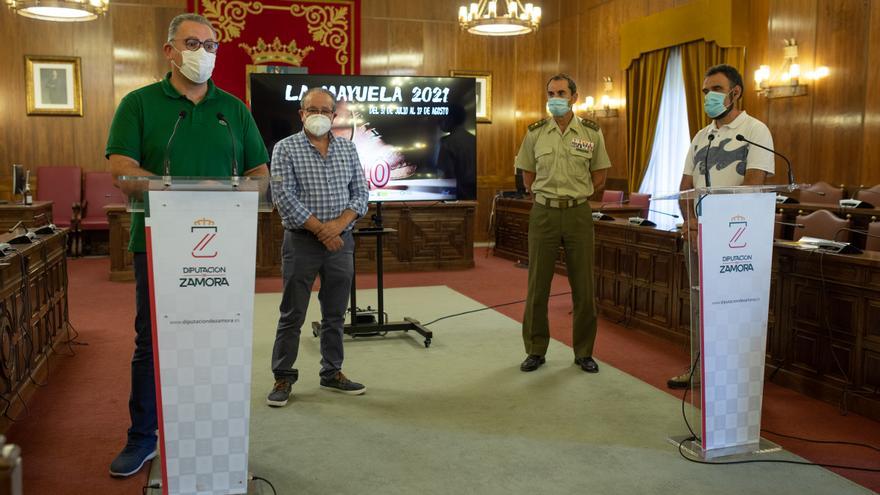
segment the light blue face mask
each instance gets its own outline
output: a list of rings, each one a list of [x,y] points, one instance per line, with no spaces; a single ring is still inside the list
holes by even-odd
[[[547,103],[547,107],[551,114],[555,117],[562,117],[568,113],[571,109],[571,105],[568,99],[564,98],[550,98]]]
[[[723,103],[727,96],[725,93],[710,91],[704,96],[704,110],[709,117],[714,119],[722,115],[727,111],[727,106]]]

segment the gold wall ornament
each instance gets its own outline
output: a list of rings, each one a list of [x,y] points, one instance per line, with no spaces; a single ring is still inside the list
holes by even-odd
[[[302,62],[306,55],[314,50],[314,47],[308,46],[301,49],[297,47],[296,39],[293,39],[286,45],[281,42],[277,35],[271,44],[267,44],[262,38],[258,38],[256,45],[252,46],[242,42],[238,46],[246,51],[251,58],[254,64],[265,64],[277,62],[286,63],[295,66],[301,66]]]
[[[342,74],[346,74],[345,67],[349,60],[348,45],[348,7],[316,6],[303,6],[295,3],[290,6],[290,13],[296,17],[305,17],[308,24],[308,29],[314,40],[322,46],[336,49],[335,59],[342,69]]]
[[[248,2],[235,0],[231,1],[219,0],[202,0],[202,6],[204,10],[201,14],[210,21],[217,31],[219,42],[228,42],[238,38],[245,26],[245,17],[249,14],[258,14],[262,13],[264,6],[261,2]]]

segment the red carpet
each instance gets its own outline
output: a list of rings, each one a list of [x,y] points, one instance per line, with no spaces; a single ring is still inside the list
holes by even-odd
[[[37,391],[29,403],[30,413],[6,432],[10,441],[22,447],[26,494],[138,494],[146,480],[145,471],[125,481],[109,478],[108,465],[124,443],[128,419],[129,362],[133,348],[134,284],[108,282],[109,262],[107,258],[70,260],[70,318],[86,346],[73,346],[76,357],[54,356],[47,386]],[[806,437],[860,442],[880,446],[880,423],[852,414],[843,417],[835,407],[770,383],[765,388],[763,426],[772,431]],[[601,360],[665,391],[665,380],[687,367],[687,350],[652,335],[601,320],[596,355]],[[385,274],[386,288],[444,284],[488,306],[524,299],[527,273],[508,261],[486,256],[485,250],[478,250],[475,269],[462,271]],[[862,448],[811,444],[765,435],[791,451],[815,462],[880,467],[880,453]],[[551,298],[551,325],[554,337],[570,346],[570,295]],[[880,490],[880,474],[840,470],[842,475],[875,491]],[[280,278],[257,279],[257,292],[280,292]],[[522,314],[522,303],[497,308],[502,313],[520,321]],[[395,308],[392,301],[386,309],[393,319],[405,314],[418,317],[414,308]],[[358,275],[358,288],[375,288],[375,276]],[[553,294],[569,291],[565,277],[555,277]],[[570,355],[560,356],[548,355],[548,359],[570,360]],[[515,364],[525,356],[510,356]]]

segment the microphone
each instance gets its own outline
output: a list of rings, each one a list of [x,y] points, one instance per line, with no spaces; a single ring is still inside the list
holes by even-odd
[[[789,159],[785,156],[772,149],[762,145],[754,142],[747,139],[741,134],[736,134],[736,140],[738,141],[745,142],[752,145],[770,152],[782,158],[786,162],[788,171],[788,179],[789,185],[794,185],[795,180],[794,177],[791,163]]]
[[[679,215],[661,211],[652,209],[648,209],[649,212],[665,215],[675,218],[680,218],[680,216]]]
[[[627,200],[623,200],[614,202],[602,203],[597,211],[592,213],[593,220],[614,221],[614,217],[606,214],[602,211],[606,206],[613,205],[620,205],[625,204],[629,202],[628,198]]]
[[[880,235],[872,234],[865,230],[861,230],[844,227],[837,230],[834,235],[833,238],[834,241],[837,241],[838,236],[841,232],[846,231],[852,232],[864,235],[868,237],[880,238]]]
[[[170,176],[170,147],[179,125],[182,120],[187,117],[187,112],[185,110],[181,110],[178,115],[178,118],[174,125],[173,129],[166,146],[164,157],[164,181],[166,186],[170,186],[171,181]]]
[[[639,216],[633,216],[628,219],[629,223],[642,226],[649,227],[656,227],[656,223],[650,220],[643,218]],[[679,215],[652,209],[648,209],[649,212],[651,212],[676,218],[680,218]]]
[[[855,199],[855,196],[861,192],[876,194],[880,195],[880,191],[872,189],[863,189],[863,186],[860,186],[853,194],[851,198],[847,199],[843,199],[839,200],[839,204],[841,208],[874,208],[874,205],[865,201]]]
[[[706,152],[704,171],[704,177],[706,189],[711,187],[709,169],[709,154],[713,140],[715,139],[715,133],[711,131],[709,132],[708,139],[709,142],[707,147]]]
[[[786,226],[792,226],[798,228],[805,228],[805,225],[800,223],[795,223],[779,221],[776,221],[773,223]]]
[[[224,126],[227,129],[230,140],[232,144],[232,177],[233,187],[238,186],[238,164],[236,156],[235,141],[231,128],[223,113],[218,112],[216,116],[220,124]]]

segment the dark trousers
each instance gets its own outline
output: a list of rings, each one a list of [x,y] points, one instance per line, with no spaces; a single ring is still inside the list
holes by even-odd
[[[145,445],[155,445],[157,425],[156,396],[154,377],[152,335],[149,290],[149,277],[146,253],[133,253],[134,270],[136,286],[135,348],[131,363],[131,392],[129,402],[131,425],[128,431],[129,442]]]
[[[550,342],[548,303],[556,260],[561,245],[564,249],[569,282],[572,290],[573,312],[573,349],[576,358],[592,356],[597,330],[597,313],[594,298],[593,255],[594,244],[593,223],[589,203],[566,209],[552,208],[535,202],[530,213],[528,238],[529,254],[528,291],[522,329],[526,354],[543,356],[546,352]]]
[[[304,322],[316,276],[320,276],[321,284],[318,296],[322,315],[320,334],[321,364],[320,377],[332,378],[342,369],[343,357],[343,338],[344,320],[349,298],[354,267],[354,242],[351,232],[343,233],[344,248],[336,252],[331,252],[309,232],[285,230],[282,251],[283,294],[280,306],[280,314],[272,356],[272,370],[276,379],[285,378],[294,383],[298,378],[298,370],[293,367],[297,358],[302,326]]]

